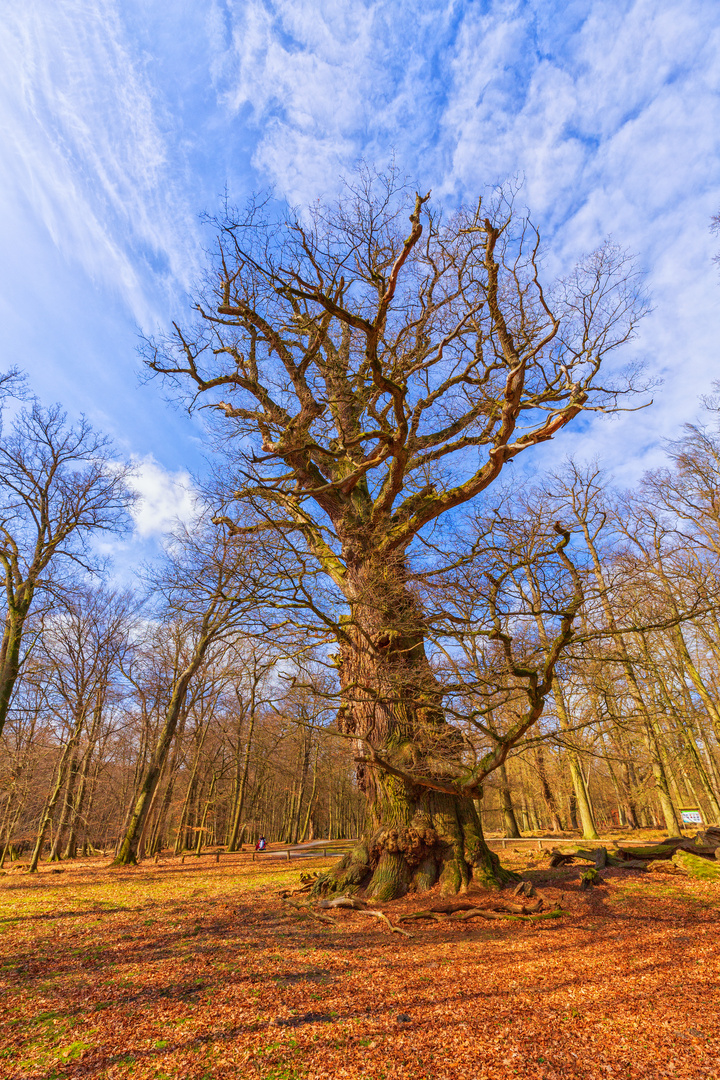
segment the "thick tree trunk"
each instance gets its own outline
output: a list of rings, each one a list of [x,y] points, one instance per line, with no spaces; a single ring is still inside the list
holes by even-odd
[[[339,671],[344,694],[339,720],[342,731],[355,738],[358,783],[369,801],[370,827],[361,844],[318,882],[317,890],[331,892],[363,889],[366,895],[382,901],[431,888],[438,880],[445,893],[458,893],[474,881],[497,888],[516,878],[501,867],[497,856],[487,847],[473,799],[439,791],[430,786],[434,781],[448,786],[457,774],[461,750],[458,738],[442,712],[442,693],[425,654],[423,621],[406,581],[402,562],[375,564],[369,560],[358,564],[348,589],[353,617],[342,640]],[[377,765],[373,760],[373,752],[404,774],[400,777]]]
[[[452,894],[464,891],[472,882],[489,887],[500,887],[516,879],[516,875],[501,868],[498,857],[485,844],[481,823],[472,798],[464,799],[424,789],[409,790],[405,784],[394,777],[380,777],[378,781],[378,802],[382,804],[383,823],[319,881],[318,890],[327,893],[363,891],[368,896],[378,900],[389,900],[413,891],[421,892],[430,889],[439,881],[442,892]]]

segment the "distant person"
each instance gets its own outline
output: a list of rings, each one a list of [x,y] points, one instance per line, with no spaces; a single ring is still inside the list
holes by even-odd
[[[266,840],[264,836],[265,835],[261,835],[256,845],[255,851],[264,851],[266,848]]]

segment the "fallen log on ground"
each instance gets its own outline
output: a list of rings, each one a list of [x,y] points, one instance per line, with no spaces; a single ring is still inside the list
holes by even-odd
[[[568,849],[561,851],[555,847],[550,853],[550,867],[556,867],[572,864],[576,860],[592,863],[596,870],[604,868],[611,857],[605,847],[601,846],[593,849],[585,849],[580,847]]]
[[[716,849],[713,842],[702,840],[702,833],[693,838],[682,837],[676,838],[669,838],[655,845],[637,846],[618,846],[613,854],[624,862],[631,860],[636,861],[651,861],[661,859],[672,859],[676,851],[682,850],[701,857],[711,859],[715,857]]]
[[[622,869],[647,869],[649,863],[661,860],[671,860],[677,851],[683,851],[705,859],[715,859],[720,847],[714,848],[714,831],[708,839],[707,832],[694,838],[679,837],[667,839],[655,845],[622,846],[618,845],[611,852],[604,847],[589,849],[579,846],[560,850],[555,848],[550,851],[550,867],[571,866],[575,861],[591,863],[597,871],[607,866]],[[700,836],[703,843],[697,842]]]
[[[719,859],[718,852],[720,849],[720,826],[707,826],[705,830],[701,830],[696,836],[696,841],[699,846],[711,848],[715,851],[715,857]]]
[[[652,873],[659,873],[671,875],[683,875],[685,872],[672,860],[653,860],[646,864],[646,869]]]

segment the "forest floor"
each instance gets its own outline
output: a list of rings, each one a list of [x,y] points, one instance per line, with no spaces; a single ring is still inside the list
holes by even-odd
[[[279,899],[279,890],[297,887],[300,872],[327,866],[328,860],[215,862],[212,856],[143,864],[134,869],[110,869],[106,859],[63,865],[60,875],[44,864],[36,876],[12,871],[0,879],[0,1076],[4,1080],[86,1078],[177,1080],[357,1078],[402,1080],[492,1080],[573,1077],[597,1080],[720,1077],[720,886],[638,871],[605,871],[603,886],[581,894],[578,866],[549,871],[546,853],[507,850],[502,861],[533,881],[550,907],[559,900],[566,912],[561,918],[535,922],[405,922],[413,938],[392,934],[384,924],[352,911],[333,912],[334,926],[305,917]],[[390,918],[428,904],[418,897],[380,906]]]

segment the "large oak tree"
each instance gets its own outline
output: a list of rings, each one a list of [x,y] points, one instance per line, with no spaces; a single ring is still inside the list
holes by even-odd
[[[224,416],[242,481],[218,516],[233,530],[268,528],[329,579],[345,607],[333,626],[338,643],[339,728],[355,742],[359,783],[369,798],[372,830],[330,882],[339,888],[365,886],[371,895],[386,898],[440,881],[448,891],[464,887],[472,877],[500,881],[503,874],[484,842],[475,804],[484,780],[541,714],[558,656],[570,637],[579,599],[573,590],[556,636],[536,670],[524,673],[527,707],[492,753],[468,765],[462,737],[443,709],[444,689],[427,654],[428,617],[412,578],[415,555],[443,515],[448,520],[489,488],[518,454],[551,439],[583,411],[619,408],[619,394],[632,389],[631,381],[600,380],[601,365],[632,336],[645,305],[628,257],[609,243],[586,258],[563,279],[544,284],[539,234],[503,191],[446,217],[429,199],[365,171],[337,205],[316,204],[305,212],[276,213],[271,202],[255,202],[242,214],[228,208],[214,223],[219,241],[206,286],[197,300],[198,322],[146,347],[149,369],[190,388],[194,400]]]

